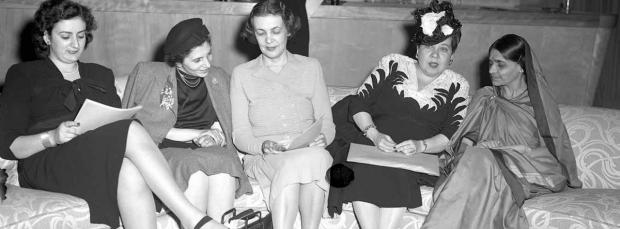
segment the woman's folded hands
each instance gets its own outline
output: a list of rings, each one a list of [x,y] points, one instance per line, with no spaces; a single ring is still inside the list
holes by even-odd
[[[378,131],[378,130],[374,128],[370,128],[366,133],[366,136],[373,142],[376,147],[385,152],[396,152],[395,147],[397,144],[393,141],[391,137]]]
[[[203,148],[212,146],[216,145],[217,146],[224,146],[226,145],[226,141],[224,135],[222,131],[218,129],[206,129],[208,130],[203,130],[199,135],[192,140],[195,144]]]

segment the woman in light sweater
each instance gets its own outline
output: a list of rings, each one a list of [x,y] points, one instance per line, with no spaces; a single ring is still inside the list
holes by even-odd
[[[302,228],[318,228],[329,185],[324,177],[332,161],[331,155],[323,148],[333,140],[335,132],[327,91],[319,62],[315,59],[293,54],[286,50],[287,39],[292,36],[299,26],[298,20],[282,2],[277,0],[261,2],[255,5],[246,24],[244,35],[251,40],[256,39],[262,54],[255,59],[236,67],[233,71],[231,83],[231,98],[233,129],[233,141],[238,149],[248,154],[244,159],[245,170],[248,175],[258,180],[273,217],[274,228],[292,228],[298,211],[300,212]],[[322,118],[321,134],[306,147],[295,149],[288,149],[291,140],[298,136],[307,128]]]

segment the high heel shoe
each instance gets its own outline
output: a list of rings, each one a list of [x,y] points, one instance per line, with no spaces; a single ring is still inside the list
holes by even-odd
[[[208,216],[204,216],[195,226],[194,229],[199,229],[207,223],[212,220],[212,218]]]

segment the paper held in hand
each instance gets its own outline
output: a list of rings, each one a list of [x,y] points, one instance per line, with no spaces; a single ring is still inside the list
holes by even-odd
[[[78,129],[79,133],[83,133],[97,128],[107,124],[115,122],[120,120],[129,119],[133,117],[143,106],[138,106],[127,109],[123,109],[109,106],[93,101],[89,99],[86,99],[74,121],[81,123]]]
[[[316,139],[320,134],[321,133],[323,117],[321,117],[317,120],[300,135],[291,141],[292,142],[288,145],[287,150],[291,150],[306,147]]]
[[[352,143],[348,155],[347,161],[389,167],[405,169],[412,171],[438,176],[439,174],[438,161],[438,157],[434,155],[422,153],[417,153],[411,156],[407,156],[401,153],[395,152],[386,152],[382,151],[375,146],[371,146]]]

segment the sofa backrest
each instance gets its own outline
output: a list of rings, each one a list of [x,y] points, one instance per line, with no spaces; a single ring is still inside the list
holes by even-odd
[[[620,189],[620,110],[607,109],[590,107],[574,106],[560,106],[560,111],[570,137],[572,146],[575,153],[579,176],[583,183],[584,188]],[[355,93],[357,89],[348,87],[328,87],[330,101],[332,105],[346,96]]]
[[[584,188],[620,189],[620,110],[578,106],[561,106],[560,111],[570,137],[572,146],[575,153],[579,176]]]

